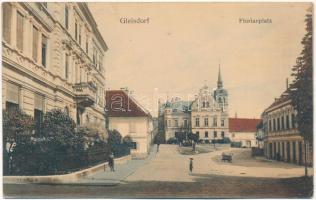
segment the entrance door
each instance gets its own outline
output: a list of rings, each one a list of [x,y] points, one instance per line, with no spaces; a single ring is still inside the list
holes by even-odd
[[[302,142],[299,142],[299,164],[302,165],[303,163],[302,152],[303,154],[302,149]]]
[[[290,142],[287,142],[286,148],[287,152],[287,162],[290,162],[291,158],[290,160]]]
[[[268,158],[271,159],[272,157],[272,143],[269,143],[269,153]]]
[[[292,142],[293,148],[293,163],[296,163],[297,159],[296,158],[296,142],[294,142],[296,141]]]

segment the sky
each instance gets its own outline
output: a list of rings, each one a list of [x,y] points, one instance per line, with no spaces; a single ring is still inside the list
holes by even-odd
[[[229,111],[230,117],[234,117],[237,112],[237,117],[250,118],[259,118],[264,109],[272,103],[286,88],[286,77],[291,82],[291,68],[294,64],[302,49],[301,41],[305,34],[305,15],[311,3],[170,3],[87,3],[96,21],[100,32],[109,48],[105,55],[106,81],[107,89],[119,89],[126,86],[140,102],[145,107],[155,116],[157,115],[157,99],[164,101],[173,97],[179,97],[185,100],[192,99],[205,84],[212,88],[216,87],[218,72],[220,64],[224,88],[228,90]],[[120,18],[149,19],[149,23],[137,24],[125,24],[120,22]],[[240,18],[249,19],[271,19],[272,23],[240,23]]]

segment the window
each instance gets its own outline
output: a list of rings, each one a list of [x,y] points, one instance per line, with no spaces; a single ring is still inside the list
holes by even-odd
[[[277,131],[280,130],[280,118],[277,118]]]
[[[223,130],[221,133],[221,137],[224,138],[225,134]]]
[[[284,124],[284,116],[282,116],[281,119],[281,130],[284,130],[285,129]]]
[[[3,13],[2,17],[3,21],[2,28],[3,39],[8,43],[12,42],[11,41],[11,23],[12,11],[12,7],[10,3],[4,3],[1,5],[3,6],[2,9],[3,9],[2,12]]]
[[[129,123],[129,133],[135,133],[136,131],[136,127],[134,123]]]
[[[213,118],[213,126],[215,126],[216,128],[217,124],[217,118]]]
[[[291,114],[291,118],[292,124],[291,123],[292,128],[295,128],[295,115],[293,114]]]
[[[137,143],[136,142],[132,142],[131,145],[131,149],[137,149]]]
[[[6,100],[6,109],[10,112],[19,108],[19,86],[16,85],[11,83],[7,83]]]
[[[276,122],[274,118],[273,121],[273,131],[276,131]]]
[[[34,113],[35,129],[35,133],[38,134],[39,134],[41,129],[41,124],[43,123],[43,119],[44,103],[44,99],[42,95],[35,94],[34,97]]]
[[[203,109],[205,106],[205,102],[203,102],[202,105]]]
[[[197,138],[199,138],[199,131],[196,131]]]
[[[69,12],[67,4],[65,7],[65,26],[67,30],[69,27]]]
[[[75,39],[77,42],[78,38],[78,25],[76,20],[75,22]]]
[[[208,138],[208,131],[205,131],[205,137]]]
[[[289,121],[289,115],[286,115],[286,129],[289,129],[290,126]]]
[[[174,120],[175,124],[175,127],[178,127],[178,120],[176,119]]]
[[[217,131],[214,131],[214,138],[218,137],[217,136]]]
[[[196,118],[196,125],[198,128],[200,124],[199,123],[199,118]]]
[[[69,55],[67,54],[65,54],[65,77],[68,81],[69,73]]]
[[[88,40],[88,35],[86,35],[86,53],[88,54],[89,45]]]
[[[272,130],[272,127],[271,120],[269,120],[269,132],[273,131]]]
[[[47,37],[43,35],[42,36],[42,49],[41,47],[42,55],[42,66],[46,67],[47,51]]]
[[[207,128],[208,124],[208,118],[204,118],[204,126],[206,126]]]
[[[81,46],[81,25],[79,25],[79,43]]]
[[[33,41],[32,50],[32,56],[34,61],[37,62],[38,56],[38,30],[34,25],[33,28],[33,39],[32,43]]]
[[[184,127],[187,128],[188,126],[188,122],[185,118],[184,123]]]
[[[225,124],[225,120],[223,119],[221,119],[221,125],[223,128]]]
[[[24,26],[23,15],[19,12],[17,12],[17,27],[16,31],[17,29],[16,36],[16,43],[17,47],[19,50],[23,50],[23,31],[24,27],[22,26]]]

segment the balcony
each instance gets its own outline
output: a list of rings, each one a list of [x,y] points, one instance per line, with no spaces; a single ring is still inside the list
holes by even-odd
[[[77,104],[83,107],[87,107],[91,106],[95,103],[96,99],[96,87],[90,82],[86,82],[88,83],[78,83],[73,86],[75,93],[75,97]]]

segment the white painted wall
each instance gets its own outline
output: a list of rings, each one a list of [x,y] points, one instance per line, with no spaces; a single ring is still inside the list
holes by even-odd
[[[236,142],[242,142],[242,147],[254,147],[258,147],[258,145],[256,139],[256,132],[230,132],[230,137],[231,141]],[[250,146],[249,145],[247,142],[250,142]]]
[[[109,117],[109,129],[112,130],[116,129],[115,130],[119,131],[123,138],[124,137],[128,135],[132,138],[133,142],[137,142],[137,149],[131,151],[132,156],[139,157],[146,157],[149,152],[150,145],[151,141],[151,136],[153,128],[152,121],[153,120],[148,117]]]

